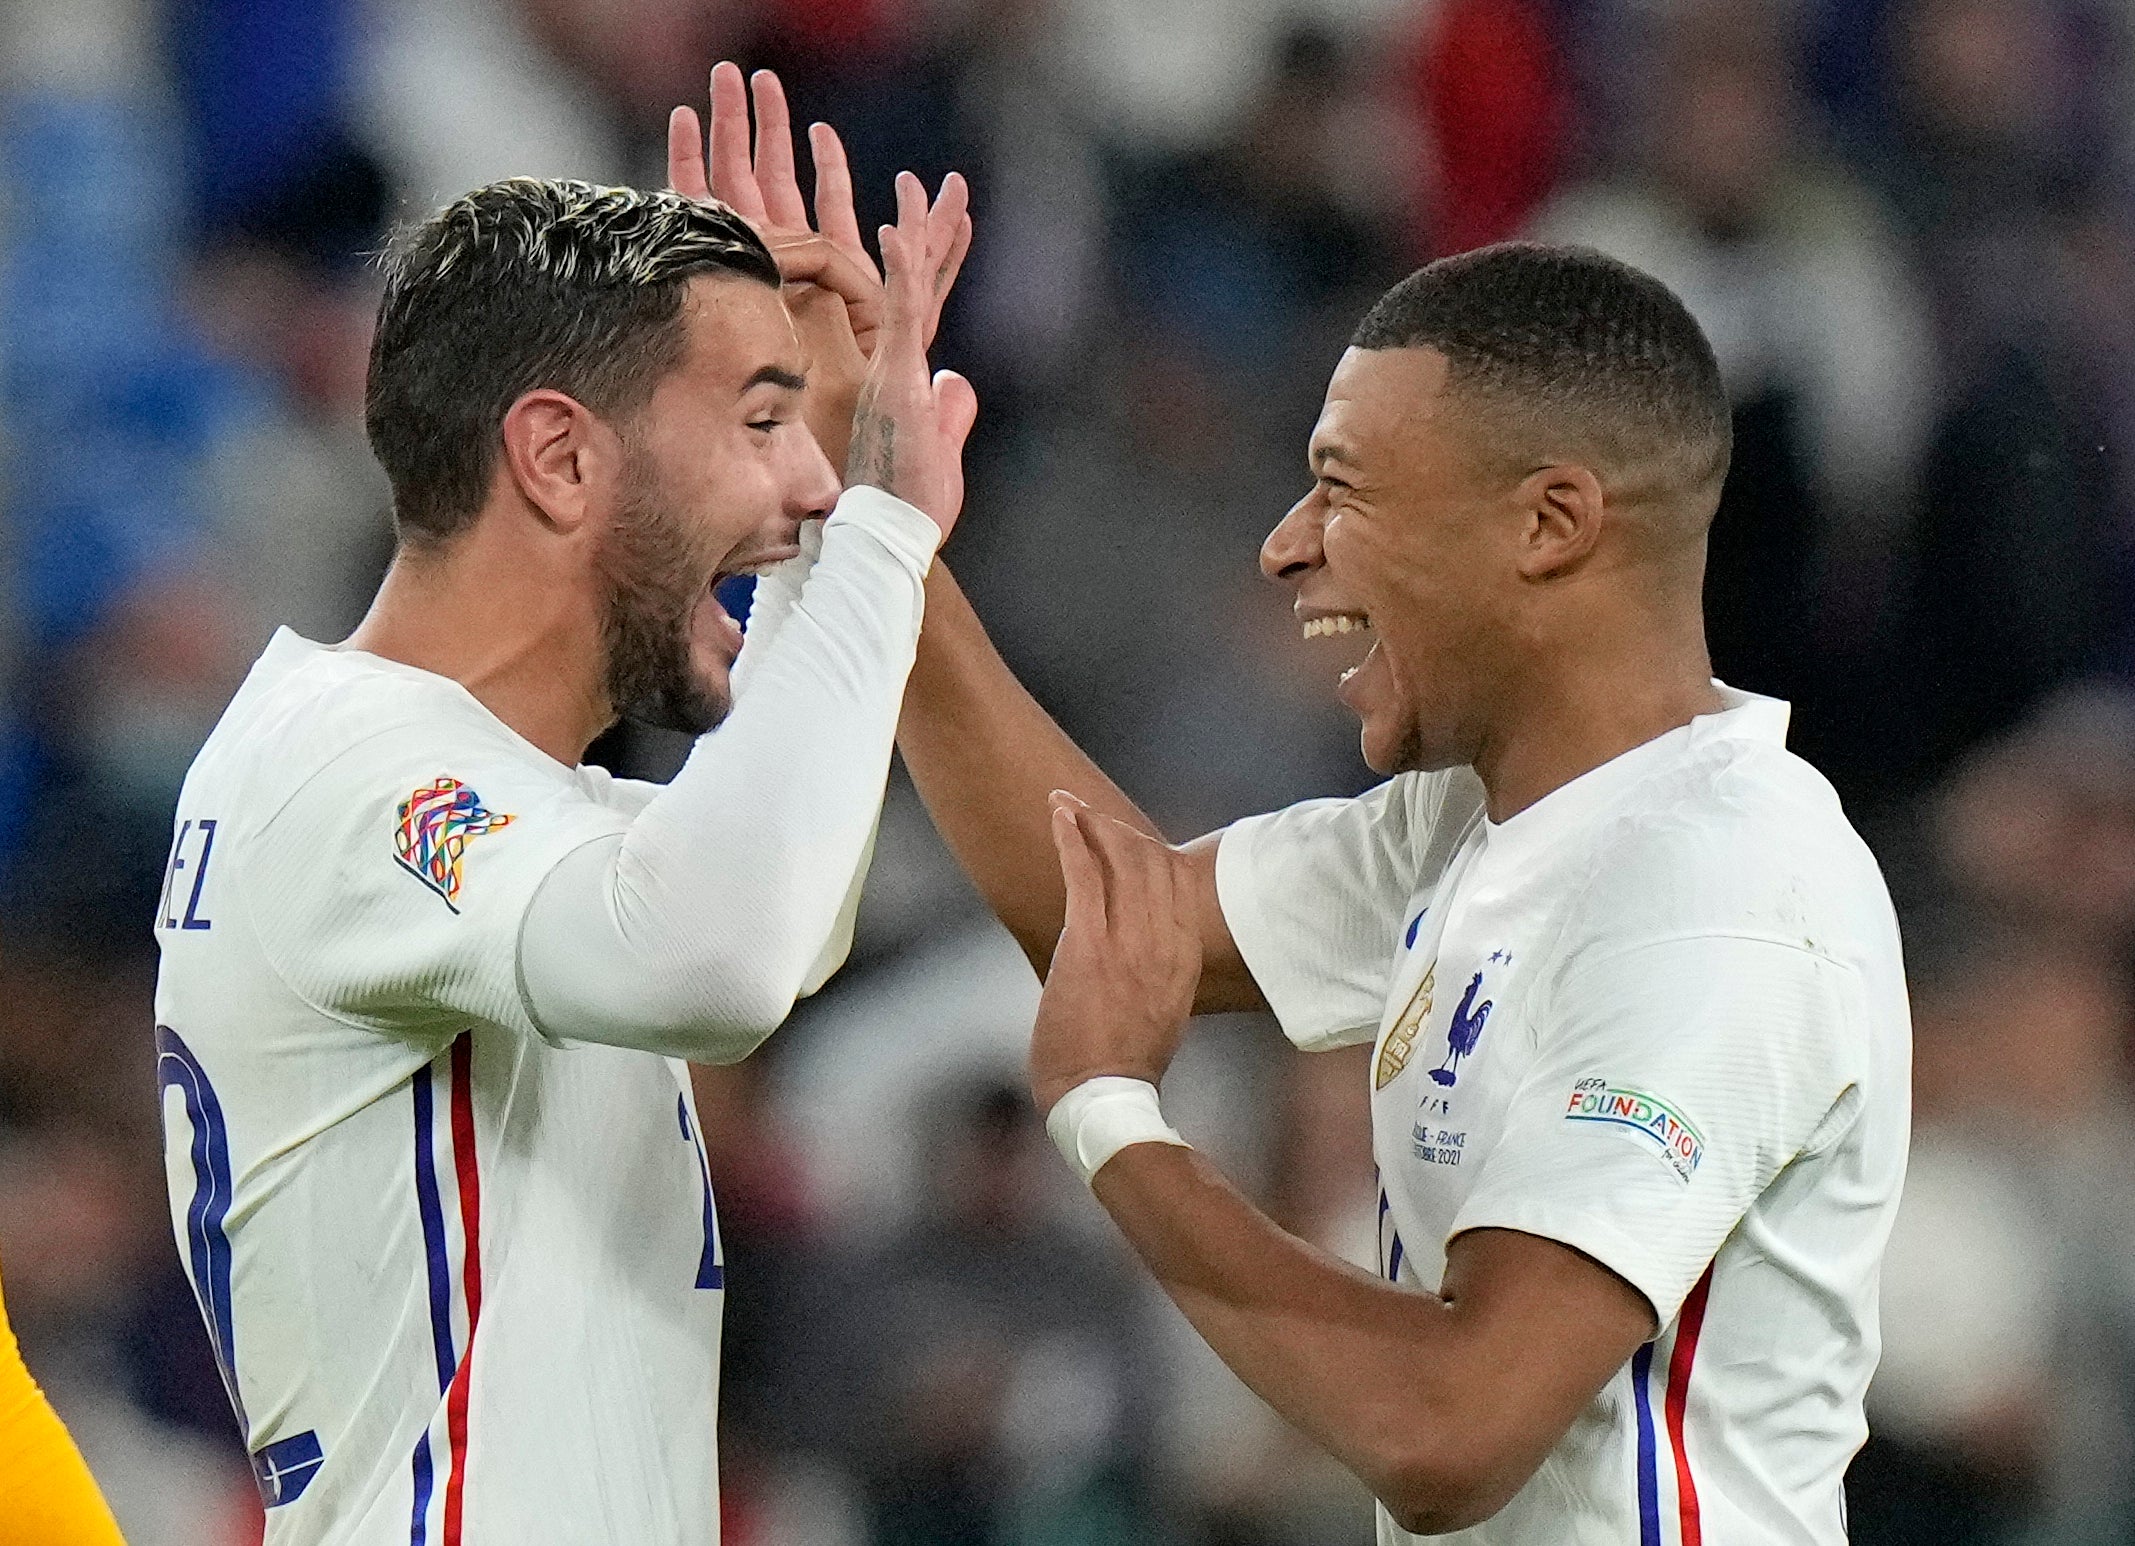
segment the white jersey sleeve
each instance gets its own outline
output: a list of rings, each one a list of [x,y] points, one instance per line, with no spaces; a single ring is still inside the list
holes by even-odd
[[[823,533],[819,556],[763,638],[728,722],[700,741],[678,777],[631,816],[592,796],[585,773],[548,760],[480,710],[383,725],[310,777],[268,821],[267,841],[250,845],[255,921],[269,958],[291,988],[324,1012],[386,1031],[451,1033],[471,1017],[555,1039],[596,1042],[727,1062],[753,1049],[842,958],[856,889],[870,850],[938,529],[924,515],[875,489],[847,492]]]
[[[748,615],[747,643],[735,665],[732,680],[736,704],[743,699],[759,664],[770,654],[770,644],[799,602],[802,589],[822,550],[825,522],[804,523],[797,541],[802,553],[763,573],[757,581]],[[852,945],[864,883],[871,865],[880,824],[880,800],[875,805],[875,820],[849,882],[833,928],[800,986],[801,997],[818,992],[845,962]]]
[[[1799,945],[1761,937],[1707,934],[1634,945],[1584,962],[1573,956],[1548,996],[1536,1060],[1510,1099],[1498,1138],[1446,1237],[1492,1226],[1559,1240],[1602,1263],[1642,1292],[1665,1328],[1736,1224],[1790,1161],[1838,1142],[1857,1113],[1868,1044],[1862,986],[1852,968]]]
[[[879,816],[905,683],[915,657],[927,573],[940,532],[924,514],[876,489],[849,489],[824,529],[820,556],[791,602],[780,596],[769,642],[745,675],[728,721],[699,744],[671,785],[618,837],[588,845],[559,865],[530,908],[520,950],[523,985],[534,1022],[553,1035],[648,1048],[707,1062],[731,1062],[756,1047],[841,960]]]
[[[1290,1040],[1305,1050],[1325,1050],[1371,1041],[1377,1032],[1409,904],[1431,882],[1480,808],[1480,786],[1464,771],[1399,776],[1354,799],[1318,799],[1234,823],[1220,836],[1216,867],[1219,904],[1239,950]]]

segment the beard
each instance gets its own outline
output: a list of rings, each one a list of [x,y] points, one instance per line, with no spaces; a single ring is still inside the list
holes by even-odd
[[[732,705],[728,691],[703,679],[694,660],[692,620],[709,584],[710,571],[695,552],[684,525],[667,500],[656,476],[639,455],[631,455],[623,501],[602,551],[602,569],[608,586],[603,619],[606,693],[617,715],[653,727],[699,736],[719,725]]]

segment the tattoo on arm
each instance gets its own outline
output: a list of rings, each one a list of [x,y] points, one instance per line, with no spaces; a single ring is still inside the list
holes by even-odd
[[[877,410],[873,392],[863,395],[855,416],[848,453],[845,482],[849,485],[868,484],[896,493],[891,480],[894,466],[894,447],[897,426],[893,419]]]

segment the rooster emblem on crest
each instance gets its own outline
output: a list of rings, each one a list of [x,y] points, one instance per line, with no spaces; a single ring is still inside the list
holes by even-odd
[[[1474,1050],[1494,1005],[1494,1001],[1486,999],[1478,1005],[1474,1003],[1484,978],[1480,969],[1474,975],[1452,1017],[1448,1029],[1448,1054],[1443,1064],[1429,1073],[1432,1081],[1448,1088],[1456,1082],[1459,1061]]]

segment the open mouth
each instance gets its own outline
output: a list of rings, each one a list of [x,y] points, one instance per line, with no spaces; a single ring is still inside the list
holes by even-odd
[[[738,654],[743,642],[743,630],[739,621],[728,612],[719,594],[721,587],[731,580],[760,576],[801,552],[796,545],[769,550],[761,550],[740,556],[730,555],[729,560],[714,571],[700,595],[697,609],[698,617],[710,639],[730,662]]]
[[[758,576],[771,570],[787,560],[799,555],[801,551],[796,545],[769,551],[751,554],[737,560],[732,559],[715,571],[710,584],[715,588],[724,581],[737,578]]]
[[[1348,644],[1355,657],[1341,673],[1338,684],[1348,682],[1369,658],[1378,643],[1367,614],[1353,612],[1317,613],[1302,619],[1302,634],[1307,641],[1337,638]]]

